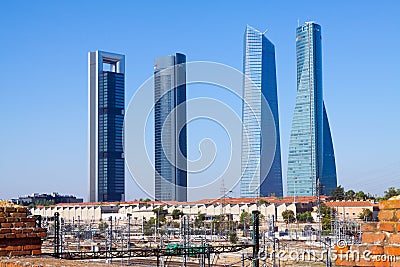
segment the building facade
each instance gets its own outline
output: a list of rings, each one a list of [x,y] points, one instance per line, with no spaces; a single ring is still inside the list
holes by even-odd
[[[296,31],[297,77],[297,94],[290,139],[288,162],[287,183],[287,195],[292,196],[306,196],[317,195],[317,190],[320,194],[329,195],[330,191],[336,188],[337,184],[336,169],[334,152],[330,128],[323,98],[322,77],[322,65],[321,26],[312,22],[307,22],[303,25],[298,27]]]
[[[111,203],[88,203],[62,204],[47,206],[40,206],[29,209],[33,215],[40,215],[43,217],[53,217],[55,212],[58,212],[63,219],[70,222],[75,220],[79,217],[83,222],[97,221],[102,220],[106,221],[111,217],[119,219],[126,219],[129,213],[133,220],[149,220],[155,217],[154,209],[161,207],[168,212],[168,218],[177,209],[181,211],[193,220],[197,219],[199,213],[204,215],[206,220],[212,220],[222,215],[229,218],[230,220],[239,221],[243,212],[252,213],[252,211],[257,210],[266,218],[273,216],[278,222],[283,222],[283,218],[282,213],[286,210],[292,210],[295,214],[307,211],[312,211],[314,206],[312,202],[299,202],[287,201],[284,199],[280,199],[271,203],[259,203],[255,200],[247,201],[243,202],[239,201],[237,202],[232,199],[227,199],[227,203],[223,204],[219,202],[211,203],[201,201],[197,202],[183,202],[169,201],[145,202],[137,201],[129,202]],[[236,203],[229,203],[232,200]]]
[[[69,195],[61,195],[56,192],[49,194],[44,193],[44,194],[35,193],[28,196],[22,196],[16,199],[12,199],[12,202],[15,204],[27,206],[32,205],[52,205],[62,203],[82,203],[84,199]]]
[[[89,108],[89,191],[89,201],[97,202],[123,201],[125,192],[124,153],[123,147],[124,141],[124,132],[123,128],[125,103],[125,57],[123,55],[100,51],[89,52],[89,92],[88,96]]]
[[[186,56],[177,52],[175,55],[160,57],[155,60],[154,73],[155,120],[155,198],[158,200],[166,200],[187,201],[187,141],[186,118]]]
[[[274,46],[263,33],[249,26],[246,27],[244,42],[244,55],[243,66],[245,77],[243,84],[243,100],[242,119],[243,123],[242,138],[242,173],[240,191],[241,197],[248,197],[269,196],[274,195],[279,197],[283,196],[281,162],[280,136],[278,106],[275,52]]]

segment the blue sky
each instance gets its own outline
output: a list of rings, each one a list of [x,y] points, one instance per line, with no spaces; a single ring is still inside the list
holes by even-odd
[[[246,1],[202,1],[197,4],[191,1],[148,2],[144,1],[8,1],[3,3],[0,19],[0,48],[2,52],[0,99],[1,130],[0,135],[0,198],[9,198],[36,192],[58,192],[87,197],[87,53],[96,49],[126,54],[126,103],[140,85],[153,74],[153,58],[178,52],[186,53],[188,61],[206,60],[222,63],[242,70],[243,35],[246,23],[260,30],[268,29],[267,36],[275,44],[276,52],[283,169],[286,178],[288,143],[296,93],[295,30],[298,22],[315,21],[322,26],[324,96],[333,135],[339,183],[350,189],[360,189],[379,195],[389,186],[400,187],[400,134],[399,115],[400,81],[399,77],[400,48],[400,3],[396,1],[252,1],[251,5]],[[131,179],[127,179],[127,199],[142,196]],[[224,94],[205,86],[202,95],[224,99]],[[193,123],[189,142],[198,140],[198,125]],[[189,150],[195,151],[196,145],[189,144]],[[232,106],[237,109],[237,102],[232,99]],[[197,92],[188,92],[189,96],[197,96]]]

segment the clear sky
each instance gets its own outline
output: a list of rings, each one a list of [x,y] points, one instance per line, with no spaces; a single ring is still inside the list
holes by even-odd
[[[188,61],[215,61],[242,70],[243,37],[246,24],[267,32],[268,38],[275,44],[276,52],[283,169],[285,180],[290,130],[296,93],[295,30],[298,22],[314,21],[322,25],[323,43],[323,68],[324,96],[333,137],[339,182],[347,189],[363,190],[380,195],[389,186],[400,187],[400,104],[399,54],[400,40],[400,1],[322,1],[250,1],[203,1],[196,3],[191,1],[6,1],[1,4],[0,29],[0,48],[2,59],[0,66],[0,125],[0,198],[10,198],[35,192],[61,192],[87,198],[87,52],[99,50],[126,54],[126,103],[140,85],[153,74],[153,58],[178,52],[186,53]],[[189,156],[196,156],[199,125],[194,123],[189,130]],[[143,197],[131,179],[127,178],[127,199]],[[222,99],[224,94],[205,87],[201,94]],[[236,100],[232,100],[233,109],[241,109]],[[189,89],[188,96],[193,97],[199,93]]]

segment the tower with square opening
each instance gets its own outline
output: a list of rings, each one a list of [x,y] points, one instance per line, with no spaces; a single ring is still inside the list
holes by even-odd
[[[88,126],[89,141],[89,201],[94,202],[102,202],[123,201],[125,192],[124,165],[124,152],[123,148],[124,142],[123,128],[124,118],[125,92],[125,56],[123,55],[100,51],[88,53],[89,65],[88,102],[89,128]]]

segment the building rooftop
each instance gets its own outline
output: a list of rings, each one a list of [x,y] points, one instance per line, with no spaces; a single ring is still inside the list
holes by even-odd
[[[378,206],[378,203],[376,203],[373,201],[331,201],[324,204],[329,207],[365,207]]]
[[[140,200],[121,202],[92,202],[70,203],[60,203],[55,206],[108,206],[119,205],[123,206],[128,205],[152,205],[156,206],[163,205],[216,205],[221,203],[234,205],[239,204],[256,204],[261,202],[259,201],[266,202],[272,204],[299,203],[312,203],[317,201],[317,196],[305,196],[291,197],[286,197],[281,198],[273,197],[247,198],[232,198],[204,199],[196,201],[185,202],[171,201],[140,201]],[[321,201],[327,201],[328,197],[326,196],[321,196]]]

